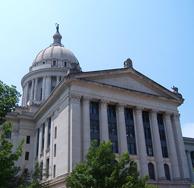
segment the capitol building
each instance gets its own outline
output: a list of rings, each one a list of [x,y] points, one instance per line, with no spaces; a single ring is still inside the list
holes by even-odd
[[[70,173],[77,163],[84,160],[92,140],[105,141],[111,140],[112,144],[112,148],[114,152],[120,154],[127,151],[132,159],[137,162],[139,171],[141,176],[149,175],[149,182],[159,186],[159,188],[189,188],[192,177],[186,153],[181,130],[178,108],[184,101],[181,95],[175,86],[172,91],[167,89],[141,73],[133,67],[133,62],[129,59],[123,62],[123,67],[115,69],[100,70],[84,72],[77,58],[71,51],[64,47],[61,41],[62,38],[57,25],[56,32],[53,36],[53,43],[49,46],[38,53],[29,69],[29,72],[22,78],[21,82],[23,90],[22,101],[22,106],[7,115],[7,119],[13,123],[13,131],[11,137],[12,142],[16,145],[23,139],[25,140],[23,156],[18,160],[18,165],[24,170],[29,172],[33,171],[35,165],[38,160],[41,170],[47,172],[42,175],[42,181],[47,183],[51,188],[65,188],[64,179]]]

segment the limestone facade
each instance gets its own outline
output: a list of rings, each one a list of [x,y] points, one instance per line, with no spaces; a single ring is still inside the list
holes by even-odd
[[[106,141],[111,140],[113,143],[113,149],[116,153],[120,154],[127,151],[132,159],[137,162],[139,170],[141,176],[150,175],[150,183],[156,184],[161,188],[189,188],[191,175],[188,166],[180,125],[178,107],[183,103],[183,98],[179,93],[173,92],[167,89],[148,78],[134,69],[130,60],[124,62],[125,68],[98,71],[82,72],[78,62],[74,55],[68,51],[65,51],[64,55],[58,55],[63,53],[61,41],[61,36],[58,31],[55,35],[53,44],[38,54],[28,74],[22,80],[23,92],[22,107],[18,108],[15,112],[8,114],[7,119],[13,122],[12,142],[17,144],[20,140],[25,139],[24,153],[22,157],[18,162],[22,169],[27,169],[31,173],[37,160],[41,166],[43,173],[42,181],[48,183],[50,187],[64,187],[64,180],[66,175],[72,171],[76,164],[85,159],[89,147],[92,139],[96,137],[100,141]],[[70,64],[67,66],[61,67],[63,61]],[[58,67],[52,67],[53,60]],[[57,80],[52,86],[52,79]],[[29,143],[27,137],[31,139]]]

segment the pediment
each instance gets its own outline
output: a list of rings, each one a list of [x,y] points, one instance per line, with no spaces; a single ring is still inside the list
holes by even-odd
[[[178,99],[175,94],[174,94],[170,91],[152,80],[140,73],[133,69],[127,69],[129,70],[123,69],[119,69],[121,70],[113,70],[107,71],[109,70],[84,73],[80,78],[86,80],[91,81],[102,84],[116,87],[126,89],[133,91],[164,97],[174,99]]]

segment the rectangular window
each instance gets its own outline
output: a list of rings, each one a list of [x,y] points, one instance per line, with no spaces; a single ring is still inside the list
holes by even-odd
[[[100,140],[100,135],[99,120],[99,103],[97,102],[90,102],[90,136],[91,140],[96,140],[99,144]]]
[[[49,158],[47,158],[46,163],[46,178],[50,177],[49,176]]]
[[[133,113],[133,109],[129,108],[125,108],[125,120],[126,132],[127,140],[128,150],[129,154],[136,155],[136,144],[135,135],[134,122]]]
[[[49,117],[48,120],[48,128],[47,141],[47,150],[50,146],[51,132],[51,117]]]
[[[44,148],[45,134],[45,123],[43,123],[42,128],[42,142],[41,153],[44,154]]]
[[[37,134],[37,139],[36,152],[36,157],[38,157],[39,147],[39,131],[40,131],[38,127]]]
[[[53,168],[53,176],[55,179],[56,175],[56,165],[54,165]]]
[[[143,121],[144,131],[146,146],[147,154],[148,156],[152,156],[154,155],[153,152],[152,138],[151,133],[150,125],[149,112],[145,111],[143,111],[142,114]]]
[[[55,140],[57,137],[57,127],[55,127],[54,136]]]
[[[26,144],[30,144],[30,136],[26,136]]]
[[[108,117],[108,126],[109,134],[109,138],[112,143],[113,152],[118,153],[118,142],[117,127],[116,111],[116,106],[114,105],[108,105],[107,111]]]
[[[161,144],[162,154],[164,158],[167,158],[168,157],[168,153],[167,144],[165,131],[163,118],[163,114],[157,114],[158,127],[159,131],[160,138]]]
[[[194,151],[191,151],[190,155],[191,159],[191,161],[193,169],[194,169]]]
[[[54,144],[54,157],[56,157],[56,144]]]
[[[29,160],[29,152],[25,152],[25,160]]]

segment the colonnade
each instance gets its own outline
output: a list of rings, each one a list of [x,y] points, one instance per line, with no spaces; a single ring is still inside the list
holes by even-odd
[[[144,176],[148,174],[148,162],[152,159],[155,163],[155,171],[157,175],[157,179],[160,180],[165,179],[164,163],[168,163],[171,174],[171,178],[175,180],[185,179],[189,179],[189,174],[187,162],[183,143],[181,130],[180,126],[179,115],[173,112],[163,112],[164,123],[167,142],[167,146],[169,154],[168,158],[164,158],[162,154],[161,146],[161,142],[159,132],[157,118],[157,113],[161,113],[160,110],[152,109],[149,110],[150,124],[152,136],[152,140],[154,153],[154,156],[152,157],[147,156],[143,122],[142,117],[142,112],[144,111],[144,107],[140,106],[133,107],[134,124],[136,138],[137,156],[137,160],[139,161],[140,171],[140,175]],[[75,109],[80,109],[80,114],[82,107],[83,123],[78,115],[72,116],[74,122],[76,122],[76,128],[83,126],[83,131],[80,129],[76,130],[77,133],[75,133],[76,138],[72,138],[74,141],[74,145],[71,146],[75,148],[74,155],[76,153],[76,160],[83,160],[87,153],[88,149],[90,145],[90,122],[89,118],[90,104],[91,99],[87,98],[76,97],[76,100],[70,100]],[[117,125],[118,137],[119,149],[119,153],[122,153],[128,150],[127,147],[127,141],[125,123],[124,110],[127,105],[123,104],[116,104]],[[99,112],[100,140],[105,141],[109,140],[108,124],[107,115],[107,106],[112,103],[107,101],[101,100],[99,102]],[[83,148],[83,152],[79,149],[77,150],[76,148]],[[71,127],[75,127],[72,121]],[[83,135],[79,134],[83,132]],[[72,111],[73,114],[73,108]]]
[[[56,83],[54,87],[61,81],[61,76],[45,76],[41,77],[38,77],[30,80],[26,82],[24,86],[23,87],[23,92],[22,105],[25,106],[27,105],[28,101],[33,102],[31,101],[40,102],[46,99],[50,94],[53,86],[52,85],[52,77],[55,77],[56,79]]]

